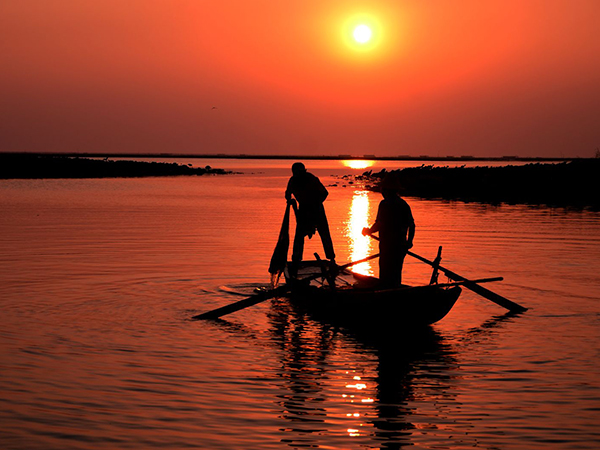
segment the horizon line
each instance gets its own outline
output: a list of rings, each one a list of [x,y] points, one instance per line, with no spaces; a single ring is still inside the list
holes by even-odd
[[[153,153],[139,153],[91,152],[14,152],[0,152],[0,155],[21,155],[44,156],[83,157],[118,157],[131,158],[135,157],[152,158],[174,158],[181,159],[185,158],[200,159],[282,159],[289,160],[293,159],[318,160],[349,160],[416,161],[569,161],[577,159],[594,159],[596,158],[572,157],[522,157],[514,155],[509,156],[489,157],[467,155],[453,156],[455,155],[437,156],[425,155],[413,156],[409,155],[379,156],[373,154],[357,155],[346,154],[330,155],[310,155],[296,154],[292,155],[276,154],[247,154],[243,153],[237,154],[214,153],[208,154],[172,153],[167,152]]]

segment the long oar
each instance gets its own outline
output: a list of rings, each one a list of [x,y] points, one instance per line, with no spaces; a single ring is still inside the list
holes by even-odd
[[[484,287],[480,286],[476,283],[427,259],[408,250],[407,254],[433,267],[436,267],[452,280],[461,282],[468,289],[493,302],[507,309],[512,312],[523,312],[528,310],[524,307]],[[377,236],[369,235],[374,239],[379,240]]]
[[[437,288],[444,287],[451,287],[460,286],[464,285],[464,281],[454,281],[456,282],[442,283],[433,285],[415,286],[417,287],[410,286],[406,286],[397,288],[381,289],[376,290],[378,293],[387,292],[400,292],[413,289],[426,288],[433,287]],[[492,278],[486,278],[474,280],[468,280],[478,284],[491,282],[502,281],[504,277],[494,277]]]
[[[474,282],[450,270],[438,265],[437,267],[447,276],[451,279],[462,282],[465,287],[485,298],[513,312],[523,312],[528,309],[486,288],[481,286]],[[409,251],[408,250],[407,254],[425,263],[435,267],[434,263],[421,256]]]
[[[279,296],[288,292],[293,288],[288,283],[272,290],[259,293],[242,300],[233,303],[192,317],[193,320],[206,319],[216,319],[224,315],[229,314]],[[362,263],[373,259],[379,257],[379,254],[375,254],[360,260],[349,263],[338,267],[339,271],[343,270],[354,265]],[[314,274],[299,281],[308,281],[323,277],[323,274]]]

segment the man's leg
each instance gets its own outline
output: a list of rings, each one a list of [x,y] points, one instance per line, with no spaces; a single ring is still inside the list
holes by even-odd
[[[402,282],[402,273],[404,260],[406,256],[406,252],[401,252],[398,258],[398,259],[395,270],[396,270],[397,276],[397,283],[398,287],[401,286]]]
[[[388,288],[393,287],[393,259],[389,253],[384,251],[380,246],[379,269],[379,277],[380,283],[383,287]]]
[[[292,277],[296,277],[300,261],[302,261],[303,254],[304,240],[304,233],[301,224],[297,224],[293,243],[292,262],[291,267],[289,267],[289,272]]]
[[[379,270],[379,276],[381,284],[387,288],[396,288],[401,286],[403,261],[404,261],[405,253],[400,253],[391,249],[382,249],[380,245]]]
[[[334,250],[331,236],[326,216],[323,213],[323,216],[317,225],[317,229],[322,242],[325,253],[326,258],[330,260],[335,260],[335,254]]]

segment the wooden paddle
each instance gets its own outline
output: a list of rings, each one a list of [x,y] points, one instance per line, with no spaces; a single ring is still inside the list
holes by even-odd
[[[495,303],[507,309],[512,312],[524,312],[528,309],[484,287],[480,286],[476,283],[450,270],[438,265],[437,267],[447,276],[455,281],[460,281],[466,288]],[[408,250],[407,254],[429,265],[434,266],[434,263]]]
[[[475,282],[466,278],[427,259],[408,250],[407,254],[441,271],[449,278],[455,281],[460,281],[464,287],[493,302],[507,309],[512,312],[524,312],[528,309],[502,296],[491,291],[484,287],[480,286]],[[374,240],[379,240],[377,236],[370,235]]]
[[[435,285],[409,286],[404,286],[396,288],[382,289],[377,289],[376,293],[391,292],[400,292],[408,290],[412,290],[422,288],[427,288],[432,287],[436,288],[462,286],[464,285],[464,281],[455,281],[455,282],[435,284]],[[494,282],[503,280],[503,277],[495,277],[491,278],[486,278],[468,281],[479,284],[482,283]]]
[[[219,308],[192,317],[193,320],[202,320],[216,319],[220,317],[260,303],[269,299],[277,297],[287,293],[292,289],[292,285],[286,284],[269,291],[261,292],[247,298]],[[354,265],[362,263],[373,259],[379,257],[379,254],[375,254],[360,260],[349,263],[338,267],[339,272]],[[299,281],[304,281],[304,282],[323,277],[323,274],[314,274]]]

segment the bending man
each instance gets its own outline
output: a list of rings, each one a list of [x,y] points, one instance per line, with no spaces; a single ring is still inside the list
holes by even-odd
[[[297,223],[293,246],[292,262],[295,267],[291,268],[294,275],[297,270],[298,263],[302,260],[305,236],[311,238],[315,231],[319,233],[325,253],[326,258],[335,264],[335,254],[323,203],[328,195],[328,191],[316,176],[308,172],[303,163],[297,162],[292,165],[292,171],[293,175],[289,180],[285,194],[288,203],[294,203],[293,195],[298,202]]]

